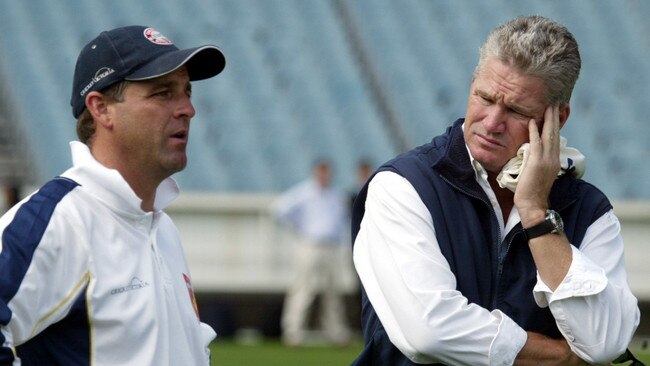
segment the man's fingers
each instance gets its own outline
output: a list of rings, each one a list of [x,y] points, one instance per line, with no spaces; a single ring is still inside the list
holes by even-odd
[[[529,141],[532,142],[534,141],[537,142],[540,140],[540,136],[538,128],[535,119],[530,119],[529,124],[528,122],[529,136]]]
[[[541,136],[538,140],[542,146],[540,148],[544,157],[547,158],[553,158],[559,154],[560,135],[559,106],[549,106],[545,109],[544,116],[544,121],[542,127]],[[531,143],[533,140],[531,135]]]
[[[549,140],[555,140],[557,135],[559,134],[559,106],[549,106],[545,109],[544,116],[544,122],[542,126],[542,135],[544,139]]]

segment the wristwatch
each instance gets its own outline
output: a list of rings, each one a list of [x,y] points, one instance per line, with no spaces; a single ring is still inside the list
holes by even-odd
[[[561,216],[556,211],[548,209],[546,212],[545,220],[539,224],[529,228],[523,230],[524,234],[528,240],[550,233],[556,233],[558,234],[563,232],[564,228],[563,222]]]

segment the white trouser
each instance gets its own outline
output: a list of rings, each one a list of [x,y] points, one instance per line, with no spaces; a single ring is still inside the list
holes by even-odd
[[[341,249],[338,245],[311,242],[303,239],[296,248],[296,269],[294,281],[290,286],[285,299],[282,320],[283,340],[290,344],[298,344],[304,342],[308,324],[309,309],[318,294],[322,294],[321,310],[320,319],[323,329],[330,340],[337,343],[346,343],[349,339],[349,330],[346,324],[346,316],[340,275],[343,264],[341,260]]]

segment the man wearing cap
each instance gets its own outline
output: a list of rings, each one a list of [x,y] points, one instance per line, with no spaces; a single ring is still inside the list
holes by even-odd
[[[75,70],[71,102],[79,140],[71,142],[73,166],[14,207],[0,219],[0,365],[209,365],[208,345],[215,337],[215,330],[200,321],[193,293],[190,272],[185,261],[177,228],[162,210],[179,194],[178,186],[170,176],[185,167],[190,121],[195,112],[191,102],[191,81],[209,78],[222,72],[226,60],[218,47],[206,46],[181,50],[155,29],[142,26],[129,26],[101,33],[81,50]]]

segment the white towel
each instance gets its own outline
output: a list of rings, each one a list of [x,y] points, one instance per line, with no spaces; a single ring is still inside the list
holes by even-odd
[[[509,189],[514,192],[517,185],[519,176],[528,159],[530,144],[525,142],[519,149],[515,157],[507,162],[497,177],[497,181],[500,187]],[[560,136],[560,161],[561,167],[558,176],[568,173],[573,175],[577,178],[581,178],[585,171],[586,165],[585,156],[576,149],[571,147],[566,146],[567,142],[566,138]]]

